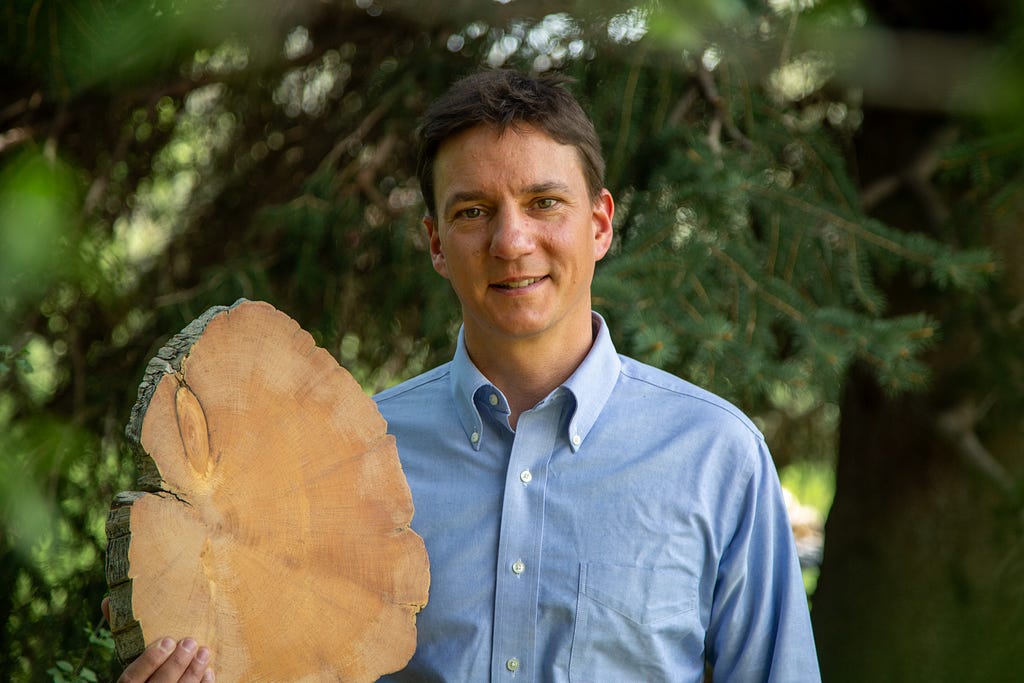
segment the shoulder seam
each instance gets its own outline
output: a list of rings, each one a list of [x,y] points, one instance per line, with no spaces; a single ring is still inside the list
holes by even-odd
[[[714,401],[696,392],[670,386],[630,372],[625,362],[620,370],[622,375],[634,380],[673,394],[699,401],[709,406],[726,413],[738,422],[758,440],[764,441],[764,435],[740,409],[725,399],[713,394],[708,393],[719,400]],[[649,366],[680,382],[691,384],[681,378],[654,367]],[[694,385],[690,385],[702,392],[708,391]]]
[[[433,370],[414,377],[396,385],[388,388],[376,394],[373,398],[377,403],[395,398],[430,383],[439,381],[449,376],[450,372],[449,363],[437,367]]]

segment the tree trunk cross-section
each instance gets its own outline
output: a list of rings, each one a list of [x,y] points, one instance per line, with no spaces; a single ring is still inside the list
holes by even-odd
[[[117,495],[107,523],[111,624],[119,657],[128,662],[158,637],[192,637],[210,647],[218,681],[370,681],[405,666],[416,646],[415,616],[426,603],[430,576],[423,540],[409,528],[414,508],[393,441],[376,406],[352,377],[293,320],[266,303],[243,301],[210,309],[171,340],[148,365],[126,432],[138,465],[140,490]]]

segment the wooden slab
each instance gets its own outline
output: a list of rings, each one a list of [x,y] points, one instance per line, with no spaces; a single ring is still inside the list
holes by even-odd
[[[128,662],[157,638],[191,636],[210,648],[218,682],[369,681],[404,667],[415,649],[415,615],[426,603],[430,577],[424,543],[409,527],[414,508],[393,440],[378,409],[352,377],[293,320],[266,303],[241,300],[232,306],[212,308],[174,337],[150,362],[126,431],[138,466],[140,490],[117,495],[107,523],[111,624],[119,657]]]

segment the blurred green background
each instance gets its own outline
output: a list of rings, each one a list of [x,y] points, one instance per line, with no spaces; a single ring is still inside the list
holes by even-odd
[[[145,364],[165,340],[207,308],[243,297],[266,300],[293,316],[372,393],[450,357],[459,318],[452,294],[428,263],[412,143],[417,117],[452,79],[486,65],[567,72],[602,135],[617,212],[614,250],[598,268],[594,304],[610,322],[618,349],[724,394],[752,415],[767,436],[784,483],[804,507],[793,509],[798,537],[810,543],[805,576],[825,681],[1015,681],[1024,667],[1024,234],[1024,6],[1008,0],[939,4],[922,0],[663,0],[659,2],[488,0],[223,0],[217,1],[7,0],[0,5],[0,616],[0,681],[110,680],[117,669],[100,615],[107,506],[115,492],[132,488],[135,477],[122,434]]]

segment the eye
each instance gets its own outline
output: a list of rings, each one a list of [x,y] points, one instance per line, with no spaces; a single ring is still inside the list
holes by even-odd
[[[557,200],[553,198],[548,197],[544,197],[537,200],[535,203],[536,207],[542,209],[546,209],[553,208],[557,204]]]
[[[459,211],[456,215],[457,218],[474,219],[481,218],[484,214],[483,210],[479,207],[470,207]]]

